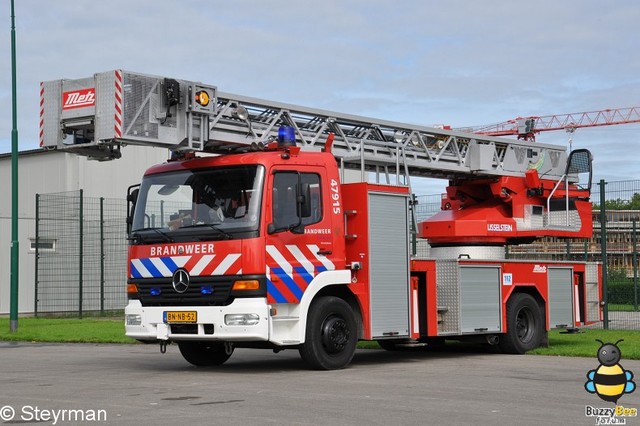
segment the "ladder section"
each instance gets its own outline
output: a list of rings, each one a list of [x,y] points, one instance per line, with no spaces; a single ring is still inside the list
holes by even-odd
[[[221,153],[255,149],[275,138],[281,125],[295,128],[297,143],[305,150],[319,151],[324,147],[330,133],[335,134],[331,152],[345,167],[377,172],[381,170],[398,174],[452,179],[467,176],[523,176],[526,170],[534,168],[550,179],[558,179],[563,175],[567,158],[565,147],[505,139],[489,136],[388,121],[298,106],[219,92],[216,87],[193,82],[115,70],[79,80],[60,80],[44,83],[41,97],[41,147],[66,150],[100,159],[116,158],[121,145],[131,144],[165,147],[172,150],[186,150]],[[85,94],[84,104],[69,104],[69,98],[77,100]]]
[[[564,147],[524,142],[364,117],[304,107],[224,93],[218,93],[218,103],[215,115],[211,123],[210,138],[207,148],[211,151],[220,152],[258,144],[276,137],[278,129],[282,125],[294,127],[297,140],[302,149],[319,151],[324,148],[329,133],[335,134],[331,151],[346,167],[378,172],[382,170],[416,176],[451,178],[462,175],[491,176],[522,176],[529,168],[536,168],[549,177],[562,177],[566,162],[566,152]]]

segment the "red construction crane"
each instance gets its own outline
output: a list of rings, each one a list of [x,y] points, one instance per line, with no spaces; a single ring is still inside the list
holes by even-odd
[[[630,107],[628,108],[608,109],[604,110],[555,115],[520,117],[496,124],[462,129],[476,133],[494,136],[502,136],[517,135],[518,139],[529,140],[535,140],[535,135],[543,131],[564,130],[571,132],[578,128],[593,127],[635,123],[640,122],[640,107]]]

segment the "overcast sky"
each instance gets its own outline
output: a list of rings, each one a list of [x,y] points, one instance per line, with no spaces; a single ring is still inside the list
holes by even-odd
[[[20,150],[37,149],[39,81],[90,76],[96,72],[119,69],[215,84],[221,91],[342,112],[422,125],[447,124],[457,127],[496,123],[520,116],[557,114],[640,106],[640,3],[636,0],[539,0],[532,2],[506,0],[334,1],[241,0],[237,1],[104,0],[16,0],[19,130]],[[619,180],[640,179],[640,124],[577,130],[573,138],[573,148],[587,147],[595,154],[595,179]],[[0,39],[0,153],[11,152],[10,2],[2,1],[0,17],[4,34]],[[565,131],[541,133],[537,141],[568,145]]]

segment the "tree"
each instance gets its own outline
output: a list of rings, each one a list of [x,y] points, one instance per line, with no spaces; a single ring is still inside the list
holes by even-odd
[[[631,199],[627,200],[619,198],[615,199],[605,200],[605,210],[640,210],[640,193],[634,193]],[[600,210],[600,205],[593,203],[593,210]]]

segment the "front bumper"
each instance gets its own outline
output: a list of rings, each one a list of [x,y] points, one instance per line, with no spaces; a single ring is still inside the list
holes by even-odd
[[[187,307],[183,306],[167,307],[143,307],[138,300],[130,300],[125,310],[125,330],[128,337],[143,341],[170,340],[201,340],[238,342],[243,341],[269,341],[269,308],[265,298],[236,298],[232,304],[225,306],[195,306]],[[197,311],[197,323],[188,325],[180,324],[166,324],[163,316],[166,311]],[[225,316],[231,314],[257,314],[258,319],[255,325],[225,325]]]

